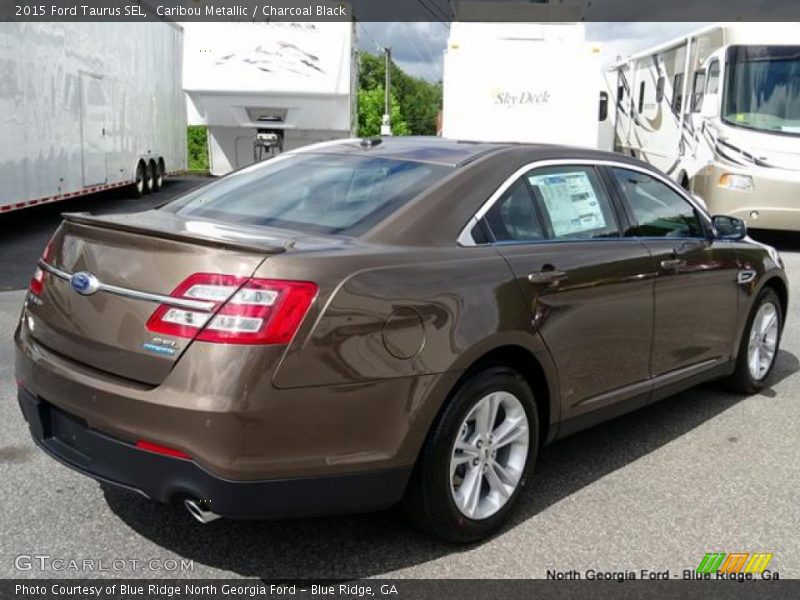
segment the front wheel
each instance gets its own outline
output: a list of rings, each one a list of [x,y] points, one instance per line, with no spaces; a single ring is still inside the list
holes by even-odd
[[[408,516],[425,530],[446,541],[464,543],[479,540],[496,532],[508,518],[535,463],[538,446],[538,420],[535,400],[528,384],[516,371],[505,367],[491,367],[473,375],[459,386],[428,436],[404,502]]]
[[[747,326],[743,334],[738,353],[735,371],[727,381],[728,387],[736,393],[751,394],[758,392],[765,386],[765,381],[774,366],[779,346],[783,318],[780,301],[775,291],[768,287],[761,291],[755,301],[747,322]]]

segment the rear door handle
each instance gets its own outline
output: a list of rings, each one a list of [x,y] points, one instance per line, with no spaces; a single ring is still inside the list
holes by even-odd
[[[686,261],[682,259],[665,259],[660,262],[661,269],[671,270],[681,268],[686,266]]]
[[[550,270],[545,270],[532,272],[527,275],[528,281],[533,284],[551,284],[556,283],[567,278],[567,272],[552,269]]]

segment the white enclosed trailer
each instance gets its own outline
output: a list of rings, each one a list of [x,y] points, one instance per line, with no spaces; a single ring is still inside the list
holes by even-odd
[[[555,143],[596,148],[612,148],[613,130],[608,112],[608,93],[602,71],[600,45],[586,41],[584,26],[578,23],[481,23],[452,22],[444,61],[443,100],[443,136],[448,138],[481,141]]]
[[[210,172],[214,175],[222,175],[285,150],[289,150],[308,144],[353,136],[357,123],[357,59],[354,22],[261,22],[257,23],[185,23],[185,54],[184,85],[188,100],[189,124],[208,126]]]
[[[186,107],[181,85],[182,53],[182,28],[169,23],[5,23],[0,23],[0,205],[0,213],[128,185],[140,194],[161,186],[165,174],[186,169]]]
[[[613,72],[616,83],[616,150],[648,161],[703,198],[711,212],[728,214],[744,219],[751,227],[800,230],[800,23],[719,23],[637,54],[614,66]]]

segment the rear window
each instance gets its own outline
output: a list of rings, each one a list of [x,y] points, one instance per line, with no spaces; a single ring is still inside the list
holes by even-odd
[[[230,223],[271,226],[311,233],[357,235],[372,227],[452,171],[449,167],[414,162],[329,154],[299,154],[281,156],[239,171],[168,204],[163,208],[183,217],[204,218]]]

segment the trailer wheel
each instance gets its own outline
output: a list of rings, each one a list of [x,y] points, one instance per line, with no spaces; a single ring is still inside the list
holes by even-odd
[[[163,173],[159,165],[154,161],[150,161],[149,165],[151,173],[153,174],[153,191],[159,191],[163,186],[163,179],[164,181]]]
[[[155,182],[154,171],[152,162],[148,163],[143,163],[145,174],[144,184],[145,186],[145,193],[149,194],[154,191]]]
[[[130,187],[130,193],[135,198],[141,198],[146,192],[145,181],[146,177],[144,164],[140,161],[137,165],[133,184]]]
[[[166,171],[165,162],[162,156],[158,160],[158,166],[162,181],[162,186],[166,179]]]

